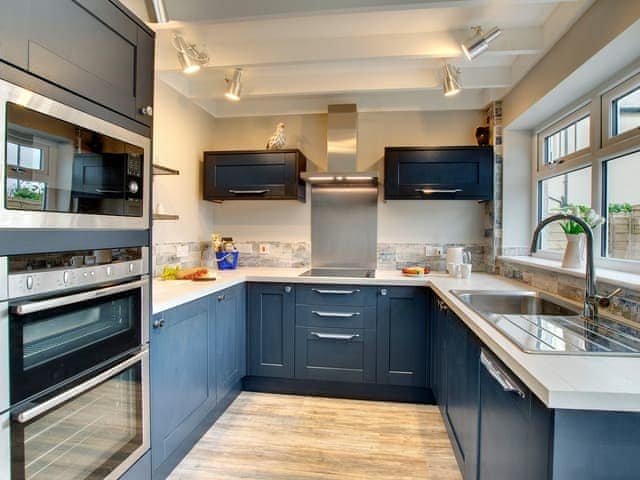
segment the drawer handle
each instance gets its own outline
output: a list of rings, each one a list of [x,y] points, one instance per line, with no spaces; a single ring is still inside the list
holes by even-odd
[[[481,352],[480,359],[481,363],[487,371],[499,384],[505,392],[513,392],[521,398],[525,398],[526,394],[518,387],[516,382],[505,372],[488,357],[484,350]]]
[[[360,316],[360,312],[332,312],[316,311],[312,311],[312,315],[313,314],[319,317],[334,318],[351,318],[355,317]]]
[[[311,334],[319,339],[342,340],[352,340],[360,337],[360,334],[335,334],[327,333],[311,332]]]
[[[317,289],[313,288],[312,291],[319,294],[336,295],[351,295],[357,293],[361,292],[360,291],[359,289],[349,290],[335,290]]]
[[[423,189],[416,189],[416,192],[419,192],[426,195],[430,194],[445,193],[458,193],[463,191],[463,189],[429,189],[425,188]]]
[[[270,191],[269,189],[257,190],[240,190],[230,189],[229,192],[235,195],[258,195],[265,194]]]

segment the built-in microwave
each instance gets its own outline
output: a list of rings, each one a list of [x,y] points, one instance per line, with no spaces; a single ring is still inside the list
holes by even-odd
[[[149,229],[149,201],[151,165],[150,139],[4,81],[0,80],[0,136],[2,143],[0,150],[0,228],[64,228]]]

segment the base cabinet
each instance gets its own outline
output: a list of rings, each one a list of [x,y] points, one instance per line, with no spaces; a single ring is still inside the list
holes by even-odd
[[[119,480],[151,480],[152,476],[151,465],[151,452],[149,451],[144,455],[126,472],[121,476],[120,476]]]

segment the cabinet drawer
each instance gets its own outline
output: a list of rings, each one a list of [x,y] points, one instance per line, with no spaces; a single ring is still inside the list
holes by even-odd
[[[321,306],[299,305],[296,308],[296,325],[301,326],[339,328],[359,328],[376,329],[376,309],[373,307],[351,306]]]
[[[296,300],[297,304],[325,306],[375,306],[376,302],[376,289],[372,287],[367,287],[348,285],[315,285],[311,286],[296,286]]]
[[[306,327],[297,326],[296,331],[296,351],[295,364],[296,378],[332,381],[340,381],[362,383],[375,383],[375,331],[361,329]]]

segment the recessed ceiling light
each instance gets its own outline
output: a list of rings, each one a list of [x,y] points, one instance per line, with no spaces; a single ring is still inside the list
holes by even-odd
[[[445,96],[451,96],[456,94],[460,92],[462,88],[459,77],[459,70],[451,64],[443,64],[443,88]]]
[[[149,12],[151,17],[150,19],[151,23],[165,24],[169,22],[169,17],[167,13],[166,6],[164,0],[149,0],[148,4],[151,8]]]
[[[466,57],[470,60],[472,60],[488,49],[490,43],[502,33],[498,27],[494,27],[485,33],[483,31],[481,27],[477,26],[472,28],[476,31],[474,35],[466,40],[460,45]]]
[[[233,101],[239,101],[241,98],[241,89],[242,87],[241,83],[242,69],[236,68],[231,79],[225,79],[227,86],[225,94],[226,98]]]

